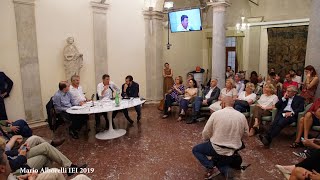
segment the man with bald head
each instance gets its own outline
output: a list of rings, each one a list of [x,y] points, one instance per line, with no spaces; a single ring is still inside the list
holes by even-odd
[[[202,136],[205,141],[204,143],[196,145],[192,150],[194,155],[207,170],[205,177],[206,179],[210,179],[220,173],[219,169],[225,173],[225,170],[229,168],[232,162],[232,159],[226,163],[222,163],[223,165],[222,167],[218,159],[231,157],[237,150],[241,149],[242,145],[242,137],[246,134],[248,134],[249,129],[247,121],[244,115],[233,108],[234,100],[230,97],[226,97],[222,99],[222,109],[212,113],[203,130]],[[212,158],[210,161],[207,156],[211,156]]]

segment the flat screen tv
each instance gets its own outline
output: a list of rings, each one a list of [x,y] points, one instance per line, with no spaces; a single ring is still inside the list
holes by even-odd
[[[196,9],[192,9],[177,11],[169,12],[169,18],[171,30],[172,33],[177,32],[199,31],[201,31],[202,30],[201,17],[200,9],[198,8]]]

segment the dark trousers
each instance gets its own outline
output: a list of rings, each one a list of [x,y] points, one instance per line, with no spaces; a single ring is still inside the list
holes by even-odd
[[[180,102],[180,108],[182,111],[183,109],[185,113],[186,112],[188,108],[189,102],[189,101],[185,99],[181,99]]]
[[[112,115],[113,119],[114,119],[119,111],[122,111],[125,117],[128,121],[131,121],[131,119],[128,112],[128,109],[121,109],[123,110],[114,111]],[[141,105],[136,105],[138,106],[134,106],[136,113],[137,111],[137,116],[141,116]]]
[[[89,118],[89,116],[88,115],[78,114],[70,114],[66,112],[60,112],[59,114],[61,117],[62,118],[67,121],[71,121],[71,124],[69,128],[70,131],[79,131],[84,124],[86,123]]]
[[[193,112],[199,113],[197,112],[199,112],[202,105],[203,98],[198,96],[195,98],[195,100],[193,104],[192,103],[193,107]]]
[[[297,121],[297,118],[295,116],[286,118],[282,116],[282,112],[279,113],[278,112],[270,128],[267,133],[267,137],[269,141],[270,142],[271,142],[273,138],[277,136],[281,131],[284,128],[292,123]]]
[[[206,141],[206,142],[199,144],[193,147],[192,151],[194,155],[203,166],[208,169],[211,169],[216,166],[213,162],[213,160],[209,160],[208,157],[208,156],[212,156],[212,159],[218,155],[212,146],[211,142],[210,141]]]
[[[168,108],[172,106],[172,103],[176,100],[169,94],[167,94],[165,98],[164,113],[164,114],[168,114]]]
[[[297,166],[295,167],[301,167],[306,169],[310,171],[315,170],[318,172],[320,172],[320,168],[319,164],[320,158],[320,150],[316,150],[310,155],[312,156],[308,157],[299,163],[295,165]]]
[[[4,98],[0,97],[0,120],[8,120],[7,116],[6,111],[4,100]]]

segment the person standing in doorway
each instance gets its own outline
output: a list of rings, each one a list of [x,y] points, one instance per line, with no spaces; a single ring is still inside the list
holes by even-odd
[[[163,74],[164,79],[163,82],[163,97],[165,93],[169,90],[170,90],[174,83],[172,76],[173,78],[173,72],[171,68],[170,67],[169,63],[165,63],[164,65]]]

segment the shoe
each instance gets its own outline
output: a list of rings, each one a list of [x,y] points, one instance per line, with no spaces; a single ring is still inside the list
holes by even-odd
[[[69,134],[73,139],[79,139],[78,133],[71,130],[70,129]]]
[[[165,114],[165,115],[162,116],[162,119],[164,119],[168,117],[169,116]]]
[[[260,141],[262,142],[265,147],[266,145],[266,147],[270,145],[270,143],[266,136],[260,134],[259,137]]]
[[[302,142],[293,142],[290,146],[290,148],[294,148],[303,147],[303,146]]]
[[[178,117],[177,122],[182,121],[182,117],[180,115],[179,118]]]
[[[67,168],[67,175],[70,176],[71,176],[76,173],[80,173],[81,169],[88,167],[87,166],[87,164],[82,164],[84,165],[79,166],[72,164],[71,165],[71,166]]]
[[[191,118],[192,119],[190,119],[185,123],[187,124],[191,124],[196,123],[196,120],[195,120]]]
[[[211,179],[216,176],[220,174],[220,170],[219,172],[218,168],[214,167],[213,169],[208,169],[206,174],[205,175],[205,179],[208,180],[206,179]]]
[[[308,158],[309,156],[310,158],[310,154],[306,151],[308,150],[304,150],[304,152],[293,152],[293,154],[304,159]]]
[[[65,140],[65,138],[57,140],[53,140],[52,139],[51,144],[53,147],[57,147],[63,144]]]
[[[138,115],[137,118],[137,123],[139,123],[141,119],[141,115]]]

